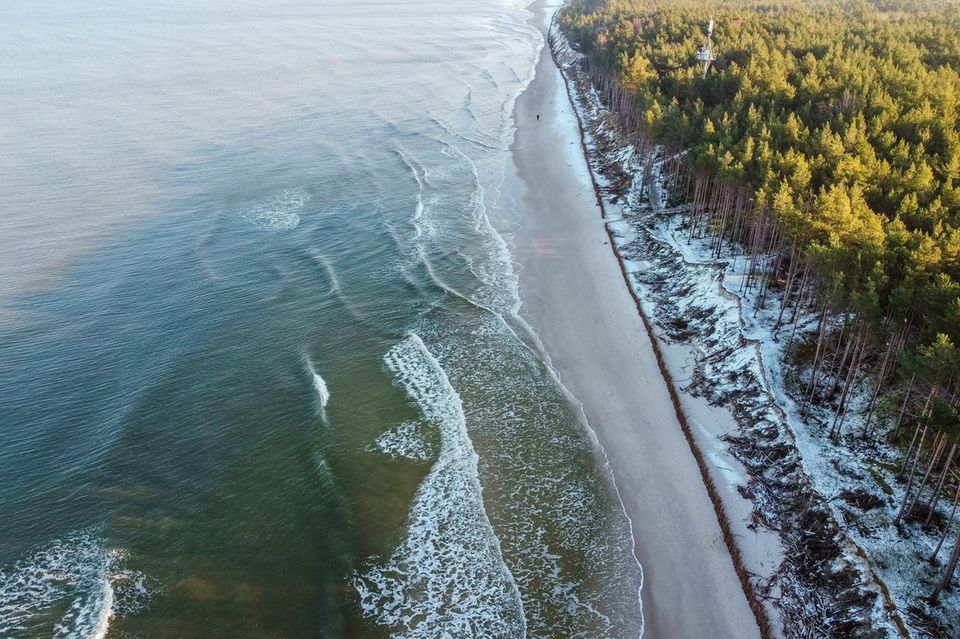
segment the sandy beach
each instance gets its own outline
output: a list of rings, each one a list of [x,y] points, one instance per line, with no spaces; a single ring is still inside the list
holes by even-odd
[[[636,555],[644,570],[642,596],[646,638],[758,638],[759,630],[735,572],[712,505],[695,460],[684,437],[649,338],[610,245],[580,145],[576,120],[557,67],[545,48],[534,79],[515,107],[518,129],[512,151],[517,175],[513,187],[521,218],[513,234],[513,252],[519,272],[523,317],[535,328],[563,384],[579,402],[610,463],[624,508],[632,521]],[[538,2],[531,7],[545,33],[545,16],[555,9]]]

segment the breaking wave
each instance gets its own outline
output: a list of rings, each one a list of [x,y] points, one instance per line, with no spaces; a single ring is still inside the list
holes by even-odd
[[[28,557],[0,570],[0,636],[7,637],[41,633],[58,638],[102,639],[106,635],[112,616],[131,614],[141,609],[150,598],[144,574],[123,568],[123,551],[106,548],[101,539],[92,531],[78,531],[50,543]],[[44,621],[57,611],[66,609],[50,629],[44,626]]]
[[[321,409],[325,408],[330,398],[330,393],[326,383],[322,376],[316,371],[312,363],[308,359],[307,364],[307,369],[311,376],[313,387],[317,395]]]
[[[478,459],[468,435],[461,401],[441,366],[417,335],[412,333],[386,353],[386,366],[396,377],[396,381],[416,403],[426,419],[440,430],[441,447],[437,460],[417,490],[408,519],[408,536],[384,563],[371,565],[353,579],[364,614],[392,630],[392,636],[406,639],[523,637],[526,631],[523,610],[517,586],[502,557],[499,543],[484,510],[477,466]]]

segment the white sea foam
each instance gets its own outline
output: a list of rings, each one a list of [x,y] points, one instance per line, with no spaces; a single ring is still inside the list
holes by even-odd
[[[325,408],[330,398],[330,393],[326,383],[322,376],[316,371],[312,363],[307,359],[307,368],[312,378],[313,387],[317,394],[321,409]]]
[[[47,619],[52,611],[65,608],[63,615],[55,624],[51,633],[54,638],[102,639],[107,633],[111,617],[117,614],[129,614],[139,609],[149,597],[143,574],[120,567],[124,555],[119,550],[106,548],[98,536],[91,531],[79,531],[52,542],[26,558],[0,570],[0,637],[10,637],[38,632],[34,626],[38,619]]]
[[[440,365],[417,335],[412,333],[388,352],[384,362],[430,423],[439,428],[442,448],[434,465],[417,490],[408,519],[408,535],[385,562],[370,566],[354,577],[364,613],[391,629],[393,637],[408,639],[525,637],[525,620],[517,586],[503,560],[498,542],[484,510],[477,466],[477,456],[468,435],[461,401]]]
[[[64,617],[55,629],[54,637],[88,637],[92,639],[102,639],[106,636],[113,611],[114,590],[108,577],[104,575],[98,582],[98,586],[90,594],[89,600],[76,599]]]
[[[299,213],[311,197],[306,190],[299,188],[289,188],[279,192],[243,212],[241,217],[254,226],[268,230],[288,230],[296,227],[300,224],[301,218]]]
[[[374,449],[395,459],[406,459],[414,461],[426,461],[432,458],[435,454],[432,444],[427,440],[422,431],[426,426],[422,421],[410,420],[401,423],[388,430],[377,438],[374,445]]]

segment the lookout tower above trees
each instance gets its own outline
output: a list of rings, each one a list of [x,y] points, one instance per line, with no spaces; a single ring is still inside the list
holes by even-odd
[[[702,76],[705,78],[710,67],[716,59],[712,49],[712,37],[714,26],[714,21],[711,16],[706,32],[706,39],[705,44],[700,47],[697,52],[697,56],[702,72]]]

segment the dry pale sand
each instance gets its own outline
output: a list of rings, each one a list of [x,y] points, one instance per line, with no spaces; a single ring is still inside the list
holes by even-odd
[[[621,497],[633,525],[637,556],[644,570],[643,603],[647,639],[750,639],[760,634],[737,577],[695,460],[682,433],[648,336],[610,246],[580,149],[576,122],[558,71],[546,49],[532,83],[516,104],[517,132],[513,153],[518,182],[512,187],[518,202],[520,228],[513,233],[514,257],[519,265],[523,317],[534,327],[564,385],[583,404],[584,414],[606,452]],[[541,24],[544,9],[539,2],[533,7]]]

